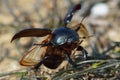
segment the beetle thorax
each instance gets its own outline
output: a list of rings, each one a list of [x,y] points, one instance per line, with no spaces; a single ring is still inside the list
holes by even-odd
[[[79,41],[79,37],[76,31],[69,28],[61,27],[59,28],[58,28],[53,32],[53,36],[51,42],[53,45],[57,46],[62,45],[68,43],[68,44],[75,43]]]

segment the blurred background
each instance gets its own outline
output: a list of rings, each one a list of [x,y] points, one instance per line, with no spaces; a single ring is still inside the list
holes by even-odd
[[[109,59],[107,58],[115,59],[119,59],[120,57],[120,48],[118,44],[119,44],[120,40],[120,0],[0,0],[0,77],[1,75],[0,80],[15,80],[20,78],[20,76],[4,76],[1,74],[12,72],[23,68],[20,64],[19,66],[19,61],[23,55],[32,45],[35,42],[36,38],[23,38],[11,43],[11,39],[15,33],[19,32],[21,30],[28,28],[52,28],[53,30],[58,27],[61,26],[62,21],[67,13],[70,9],[70,8],[76,4],[80,3],[82,4],[82,8],[75,14],[72,20],[74,24],[75,24],[79,23],[82,19],[82,18],[86,16],[86,17],[83,22],[83,23],[86,27],[88,31],[89,35],[93,35],[94,36],[88,39],[84,42],[81,45],[85,47],[89,54],[88,55],[93,58],[96,59]]]

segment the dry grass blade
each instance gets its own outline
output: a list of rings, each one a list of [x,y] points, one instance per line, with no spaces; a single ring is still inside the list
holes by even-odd
[[[89,61],[84,61],[79,63],[80,67],[79,65],[77,68],[66,69],[68,70],[62,71],[56,74],[53,78],[53,80],[66,80],[72,78],[78,78],[76,77],[81,76],[85,74],[85,73],[89,73],[92,72],[98,74],[96,72],[99,70],[101,70],[112,67],[116,65],[120,65],[120,60],[87,60]],[[96,63],[97,62],[102,62],[105,64],[102,64],[96,67],[96,68],[92,66],[91,66],[86,69],[85,69],[81,71],[82,70],[78,70],[84,66],[81,67],[81,65],[89,63]],[[75,71],[75,72],[71,74],[69,72],[71,71]],[[65,73],[68,73],[64,76],[61,76]]]

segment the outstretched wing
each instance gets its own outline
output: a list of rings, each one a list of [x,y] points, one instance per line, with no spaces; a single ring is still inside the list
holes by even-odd
[[[46,51],[47,47],[35,46],[33,46],[22,58],[20,62],[21,65],[26,66],[33,66],[40,62],[41,61],[43,57],[41,56],[45,56],[44,55]]]
[[[42,47],[41,45],[33,45],[35,46],[31,46],[33,47],[29,50],[28,51],[22,58],[20,62],[21,65],[26,66],[33,66],[37,64],[43,59],[46,52],[47,46]],[[51,35],[50,35],[46,37],[45,38],[40,44],[44,44],[48,42],[51,38]],[[39,43],[38,42],[38,44],[39,44]]]
[[[17,33],[12,37],[11,42],[16,39],[23,37],[43,37],[52,33],[53,32],[49,29],[45,28],[42,29],[38,28],[32,28],[28,29],[25,29]]]

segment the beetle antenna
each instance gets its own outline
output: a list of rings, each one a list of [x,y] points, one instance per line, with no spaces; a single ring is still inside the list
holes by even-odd
[[[81,21],[80,24],[81,24],[86,17],[87,16],[84,16]]]
[[[83,25],[82,23],[83,21],[86,17],[87,16],[83,17],[79,24],[79,25],[75,31],[77,32],[80,28],[82,24]]]

